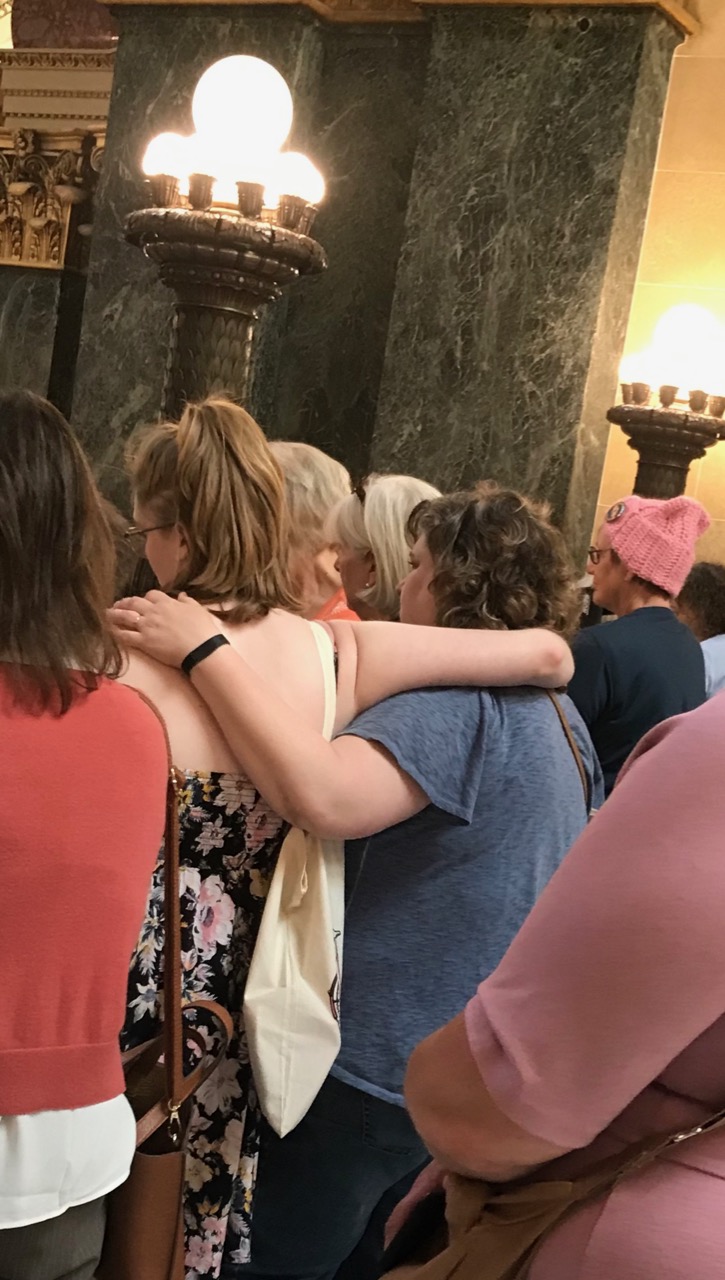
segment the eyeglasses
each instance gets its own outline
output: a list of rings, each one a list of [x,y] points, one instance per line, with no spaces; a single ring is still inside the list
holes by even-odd
[[[588,554],[590,562],[595,566],[599,564],[602,556],[610,552],[612,548],[599,548],[595,546],[590,546],[588,549]]]
[[[124,535],[125,540],[130,541],[137,540],[145,537],[152,532],[167,529],[174,527],[173,522],[147,528],[141,528],[131,525],[125,530]]]

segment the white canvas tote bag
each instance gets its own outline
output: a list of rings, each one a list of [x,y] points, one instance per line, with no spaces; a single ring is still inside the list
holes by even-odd
[[[339,1006],[345,901],[343,841],[321,840],[293,827],[283,843],[269,889],[245,990],[244,1015],[254,1082],[263,1113],[276,1133],[282,1138],[302,1120],[317,1095],[340,1050]],[[333,643],[324,627],[312,623],[324,674],[325,702],[323,734],[329,741],[335,724],[336,686]]]

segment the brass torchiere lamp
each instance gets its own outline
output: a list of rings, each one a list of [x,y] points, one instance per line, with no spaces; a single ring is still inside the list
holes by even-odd
[[[154,206],[134,213],[126,221],[126,237],[158,265],[161,279],[176,294],[176,311],[169,352],[164,397],[164,412],[177,417],[186,402],[223,389],[243,401],[248,393],[253,335],[261,306],[280,297],[283,289],[303,275],[319,273],[327,266],[323,249],[309,234],[325,187],[322,177],[305,155],[281,150],[292,125],[293,107],[290,91],[282,76],[267,63],[253,57],[235,56],[218,61],[203,74],[195,91],[192,110],[196,132],[191,138],[165,132],[150,143],[143,161]],[[242,122],[238,139],[232,144],[227,130],[230,117]]]
[[[651,349],[624,360],[621,375],[622,403],[609,410],[606,418],[622,428],[639,457],[634,492],[641,496],[667,499],[684,493],[690,464],[725,437],[725,381],[725,334],[716,318],[701,307],[685,305],[674,308],[663,316],[656,328]]]

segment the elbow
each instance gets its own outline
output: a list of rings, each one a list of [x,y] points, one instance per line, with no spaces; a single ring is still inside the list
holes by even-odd
[[[546,633],[546,640],[541,649],[538,672],[538,682],[542,687],[555,689],[566,686],[572,678],[574,673],[574,660],[570,646],[563,638],[552,633]]]
[[[285,796],[276,807],[281,816],[292,825],[320,839],[344,839],[348,837],[349,832],[341,829],[339,809],[328,807],[318,799],[313,801],[308,796]]]

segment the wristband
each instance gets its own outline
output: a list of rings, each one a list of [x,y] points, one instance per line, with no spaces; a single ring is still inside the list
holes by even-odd
[[[188,677],[197,665],[222,646],[230,643],[226,636],[220,633],[211,637],[189,652],[180,664],[181,669]]]

